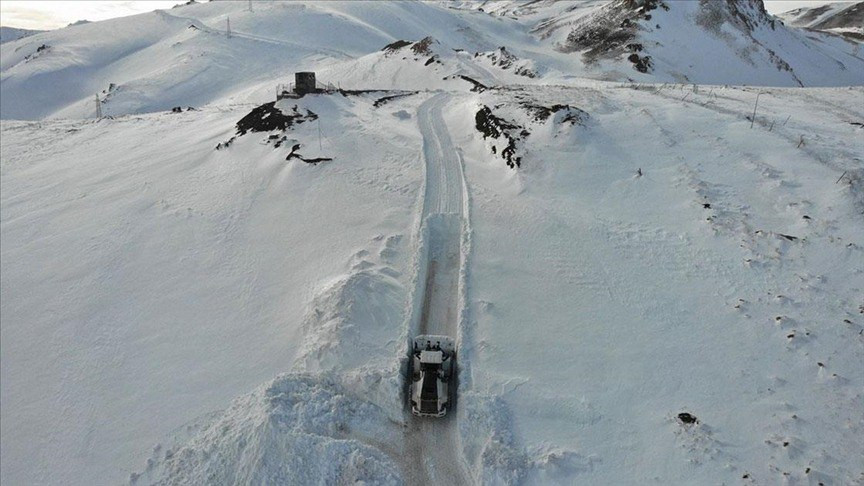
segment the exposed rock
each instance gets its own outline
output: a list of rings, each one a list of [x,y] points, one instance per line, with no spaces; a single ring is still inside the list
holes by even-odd
[[[283,113],[280,109],[275,107],[275,102],[269,102],[254,109],[237,123],[237,134],[243,136],[249,131],[256,132],[261,132],[279,130],[285,130],[294,125],[317,119],[319,117],[314,113],[307,109],[304,113],[295,105],[290,113]]]
[[[475,116],[475,126],[477,130],[483,134],[484,140],[490,137],[496,139],[504,137],[507,142],[507,146],[500,152],[502,157],[510,168],[518,168],[521,164],[521,157],[516,155],[516,143],[517,137],[511,133],[511,131],[520,130],[527,135],[522,127],[494,115],[489,107],[485,106],[479,110]]]
[[[392,100],[412,95],[418,93],[415,91],[400,93],[392,95],[385,96],[376,100],[372,106],[377,108],[387,103]]]
[[[560,112],[564,112],[564,116],[559,121],[562,123],[569,123],[572,125],[583,124],[588,117],[588,113],[578,108],[572,107],[570,105],[556,104],[549,107],[540,105],[525,101],[519,103],[528,113],[532,117],[534,121],[540,122],[544,122],[551,116]]]
[[[632,42],[635,39],[639,20],[651,20],[649,12],[657,8],[669,9],[661,0],[616,0],[600,9],[595,13],[578,22],[568,36],[564,44],[559,46],[559,50],[566,52],[583,52],[583,59],[589,64],[595,62],[601,58],[615,58],[629,50],[632,51],[637,45],[640,52],[645,48],[641,44]]]
[[[682,412],[677,415],[678,420],[683,424],[688,424],[686,425],[694,424],[698,424],[699,422],[698,418],[691,414],[687,412]]]
[[[431,37],[432,36],[428,36],[418,41],[412,45],[411,49],[415,54],[424,56],[433,54],[431,47],[434,44],[438,44],[438,41]]]
[[[404,40],[398,40],[382,48],[382,51],[389,52],[395,51],[412,44],[412,42]]]
[[[476,53],[475,58],[482,56],[490,60],[493,65],[505,70],[512,70],[515,74],[531,78],[535,78],[536,74],[533,70],[526,66],[517,64],[519,58],[505,49],[507,48],[501,45],[497,50],[486,53]]]
[[[287,157],[286,156],[286,160],[298,159],[308,164],[315,165],[321,162],[332,161],[333,159],[328,157],[308,158],[303,157],[301,154],[297,153],[301,146],[302,145],[298,143],[293,146],[291,151]]]

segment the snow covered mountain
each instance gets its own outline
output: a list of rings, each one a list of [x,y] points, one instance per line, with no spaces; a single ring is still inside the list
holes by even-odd
[[[0,26],[0,44],[16,40],[43,32],[39,30],[32,30],[17,28],[2,26]]]
[[[864,41],[864,2],[836,2],[817,7],[799,8],[778,15],[782,20],[792,26],[805,28],[838,34],[860,42]]]
[[[761,0],[666,2],[659,0],[617,0],[608,2],[571,3],[535,2],[507,9],[507,3],[492,5],[502,15],[529,18],[533,23],[532,32],[554,49],[579,55],[585,64],[603,73],[607,79],[632,78],[638,80],[693,82],[704,84],[807,85],[860,84],[862,76],[857,45],[824,36],[808,35],[779,23],[765,11]],[[634,69],[643,75],[633,75]]]
[[[831,35],[783,26],[754,2],[538,2],[253,2],[215,2],[70,27],[2,45],[0,124],[0,484],[855,484],[864,480],[864,224],[864,94],[858,45]],[[416,334],[439,332],[457,339],[456,407],[441,420],[414,419],[406,403],[408,344]],[[314,70],[328,92],[276,99],[276,88],[301,70]],[[95,120],[95,93],[108,117]]]
[[[864,63],[857,45],[832,36],[786,28],[765,13],[760,1],[714,2],[674,2],[617,0],[610,2],[542,2],[508,10],[512,3],[493,4],[500,10],[481,11],[481,4],[398,2],[258,2],[251,11],[241,1],[186,5],[163,11],[69,27],[4,44],[0,57],[0,90],[4,97],[0,117],[7,119],[32,119],[94,116],[96,94],[101,97],[104,113],[115,115],[165,110],[175,106],[198,106],[218,100],[241,102],[261,100],[273,93],[273,82],[301,69],[329,69],[326,81],[343,86],[369,87],[370,73],[356,64],[379,63],[373,56],[390,43],[434,38],[443,50],[459,50],[467,55],[446,70],[439,64],[435,75],[409,79],[375,78],[375,87],[428,87],[456,74],[482,72],[488,83],[510,82],[510,72],[488,55],[502,48],[516,60],[516,71],[534,74],[521,82],[566,84],[576,77],[618,80],[795,86],[829,86],[859,84],[864,80]],[[391,62],[388,70],[405,71]]]

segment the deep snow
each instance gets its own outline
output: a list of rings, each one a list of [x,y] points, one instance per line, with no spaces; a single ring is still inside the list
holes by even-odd
[[[864,480],[864,375],[864,273],[862,87],[790,88],[604,82],[580,76],[617,78],[627,61],[584,68],[577,53],[559,53],[541,31],[597,12],[604,2],[542,3],[453,4],[259,4],[248,14],[241,2],[217,2],[70,28],[3,45],[2,109],[41,121],[0,121],[0,344],[0,482],[5,484],[406,483],[550,484],[723,483],[853,484]],[[413,419],[406,408],[404,374],[410,337],[431,330],[454,334],[459,344],[459,395],[455,412],[442,421]],[[295,68],[315,68],[321,79],[354,89],[397,89],[402,91],[313,95],[274,104],[283,114],[315,113],[284,131],[237,133],[236,122],[267,101]],[[696,69],[706,81],[734,75],[770,84],[758,55],[752,68]],[[90,119],[93,88],[106,89],[104,110],[116,118]],[[397,39],[417,41],[429,35],[428,49],[380,50]],[[478,131],[478,111],[495,115],[500,133]],[[816,34],[782,30],[770,35],[799,43]],[[230,12],[235,37],[225,39],[215,30]],[[325,46],[315,44],[315,28],[338,32]],[[51,46],[22,62],[29,41]],[[306,158],[332,158],[314,165],[288,156],[295,148]],[[58,79],[70,80],[68,90],[41,90]],[[152,112],[178,105],[198,108],[180,113]],[[519,168],[507,167],[505,149],[519,157]],[[642,80],[672,80],[662,68]],[[247,57],[249,69],[238,74],[234,63]],[[528,66],[537,76],[518,75],[514,66]]]
[[[515,108],[508,113],[531,130],[520,171],[502,170],[503,160],[490,157],[487,143],[470,134],[471,103],[453,107],[448,121],[465,153],[473,226],[470,280],[472,330],[478,349],[472,353],[471,391],[498,395],[512,412],[514,431],[529,448],[561,447],[580,454],[567,477],[588,483],[735,483],[746,475],[755,482],[849,484],[861,480],[862,430],[862,293],[864,274],[862,248],[861,131],[846,120],[862,118],[862,112],[837,107],[838,100],[862,96],[861,90],[773,90],[760,96],[760,115],[753,130],[746,119],[756,90],[687,88],[597,86],[580,89],[526,90],[527,95],[546,103],[567,100],[592,114],[585,127],[537,127]],[[505,92],[479,98],[483,104],[506,104],[513,96]],[[688,427],[675,418],[681,412],[693,413],[701,423]],[[802,134],[807,145],[796,148]]]
[[[325,98],[307,101],[320,117],[324,151],[344,163],[314,166],[284,160],[291,145],[278,150],[264,143],[268,134],[251,134],[238,138],[229,150],[213,149],[233,134],[233,124],[252,107],[237,106],[182,113],[133,116],[101,121],[3,122],[2,165],[2,371],[3,483],[78,481],[82,484],[120,481],[142,466],[141,454],[197,416],[226,407],[231,399],[291,368],[293,358],[312,354],[315,338],[302,332],[310,299],[333,284],[355,265],[365,266],[362,252],[379,251],[397,256],[403,251],[421,176],[414,126],[383,111],[355,110],[354,100]],[[396,292],[377,313],[396,323],[404,301],[390,265],[385,265],[364,290],[362,274],[346,286],[377,297],[380,287]],[[291,135],[318,151],[318,126],[301,126]],[[394,120],[386,136],[371,129],[370,115]],[[371,345],[392,351],[402,343],[393,335],[389,345],[377,339]],[[326,366],[326,350],[317,349],[322,365]],[[333,348],[340,341],[324,335]]]

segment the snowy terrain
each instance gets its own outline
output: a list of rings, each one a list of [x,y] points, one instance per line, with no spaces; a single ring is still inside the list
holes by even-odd
[[[302,3],[213,2],[62,29],[3,44],[0,83],[0,314],[0,483],[13,484],[854,484],[864,481],[864,133],[864,67],[858,43],[771,22],[757,2],[733,2],[729,11],[688,2],[662,2],[646,13],[664,26],[654,31],[631,1],[544,2]],[[406,404],[408,342],[416,333],[449,333],[459,343],[457,408],[441,420],[413,418]],[[586,50],[561,49],[569,35],[619,16],[630,18],[652,68],[643,73],[615,47],[588,63]],[[276,87],[305,68],[343,90],[274,102]],[[96,92],[108,117],[94,120]],[[232,38],[220,32],[230,14]]]
[[[100,96],[105,114],[116,115],[166,110],[176,106],[198,106],[218,101],[254,102],[272,95],[275,81],[287,82],[291,72],[308,69],[323,70],[321,80],[345,87],[401,87],[407,79],[397,74],[409,71],[424,81],[415,88],[426,89],[445,76],[431,69],[422,74],[401,56],[389,58],[383,67],[375,56],[386,46],[400,40],[415,42],[430,36],[456,57],[468,72],[484,69],[495,76],[517,77],[521,84],[567,84],[584,77],[624,81],[793,86],[840,86],[861,84],[864,79],[864,58],[857,43],[823,33],[788,28],[765,13],[760,2],[736,10],[710,2],[647,2],[643,7],[630,0],[606,2],[542,2],[520,10],[480,11],[482,3],[356,2],[257,2],[250,12],[242,1],[187,5],[129,17],[72,26],[3,44],[0,54],[0,92],[4,96],[0,119],[77,118],[95,116],[95,95]],[[518,59],[510,70],[488,58],[501,46]],[[529,68],[535,77],[513,75],[519,67]],[[515,5],[505,0],[497,8]],[[229,20],[233,37],[226,35]]]
[[[43,32],[38,30],[32,30],[17,28],[2,26],[0,26],[0,44],[16,40]]]
[[[831,3],[817,7],[798,8],[778,15],[782,20],[793,26],[806,28],[841,35],[859,42],[864,41],[864,2],[839,2]]]

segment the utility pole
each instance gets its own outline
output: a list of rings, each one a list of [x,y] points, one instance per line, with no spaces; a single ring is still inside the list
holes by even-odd
[[[252,0],[249,0],[248,3],[248,10],[249,12],[253,12]]]
[[[227,38],[231,39],[231,32],[230,21],[230,17],[228,17],[226,21],[227,25],[226,32]]]
[[[101,104],[98,94],[95,95],[96,109],[96,118],[99,119],[103,118],[103,116]]]

